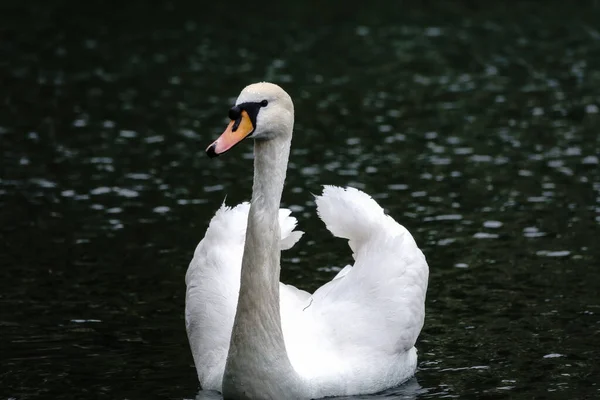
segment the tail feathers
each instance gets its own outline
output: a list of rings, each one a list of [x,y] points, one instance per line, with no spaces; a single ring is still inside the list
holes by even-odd
[[[211,221],[205,237],[211,237],[218,241],[225,243],[232,241],[244,243],[250,205],[247,201],[236,206],[230,207],[223,204],[215,214]],[[279,209],[279,222],[281,233],[280,250],[287,250],[297,243],[304,233],[302,231],[293,231],[297,224],[296,218],[292,217],[290,209]]]
[[[350,187],[344,188],[332,186],[324,186],[323,194],[316,197],[317,211],[319,216],[325,223],[334,236],[349,239],[351,248],[354,250],[356,244],[363,241],[377,230],[386,219],[383,209],[367,194],[357,189]]]

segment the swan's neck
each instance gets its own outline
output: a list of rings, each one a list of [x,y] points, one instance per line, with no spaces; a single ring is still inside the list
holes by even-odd
[[[255,141],[254,183],[251,205],[249,213],[244,252],[242,262],[240,292],[223,382],[223,393],[225,398],[299,398],[299,378],[290,363],[285,347],[281,325],[279,288],[280,268],[280,252],[279,248],[280,232],[278,212],[285,179],[291,141],[291,132],[289,136],[280,135],[273,140]]]

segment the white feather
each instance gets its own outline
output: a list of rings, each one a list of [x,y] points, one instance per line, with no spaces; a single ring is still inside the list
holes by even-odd
[[[414,373],[417,358],[414,346],[424,321],[424,303],[428,278],[428,268],[425,258],[407,229],[385,214],[383,210],[371,197],[357,189],[326,186],[322,195],[316,198],[318,214],[335,236],[348,239],[355,258],[354,266],[347,266],[312,295],[289,285],[280,284],[281,321],[287,353],[293,367],[304,380],[310,384],[316,397],[334,393],[370,393],[402,383]],[[238,298],[241,264],[249,205],[245,203],[233,208],[222,206],[211,221],[205,237],[198,245],[186,276],[186,322],[188,334],[201,385],[205,389],[220,390]],[[281,232],[281,249],[289,249],[298,241],[303,232],[293,231],[297,223],[288,210],[282,209],[279,213]]]

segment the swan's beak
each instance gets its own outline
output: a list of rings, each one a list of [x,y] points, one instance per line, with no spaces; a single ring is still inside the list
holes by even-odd
[[[205,150],[208,156],[212,158],[226,152],[253,132],[254,127],[248,113],[244,110],[242,110],[238,119],[231,121],[222,135]]]

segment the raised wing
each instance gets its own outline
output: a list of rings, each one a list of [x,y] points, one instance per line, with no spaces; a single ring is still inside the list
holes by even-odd
[[[424,322],[424,306],[428,277],[428,266],[424,256],[407,229],[385,214],[382,208],[368,195],[356,189],[326,186],[322,195],[316,199],[319,215],[329,229],[335,236],[348,239],[356,261],[351,268],[345,267],[343,275],[320,288],[313,294],[312,313],[316,325],[322,326],[323,332],[330,340],[330,346],[341,354],[351,354],[355,357],[372,357],[382,353],[387,355],[409,351],[414,345]]]

